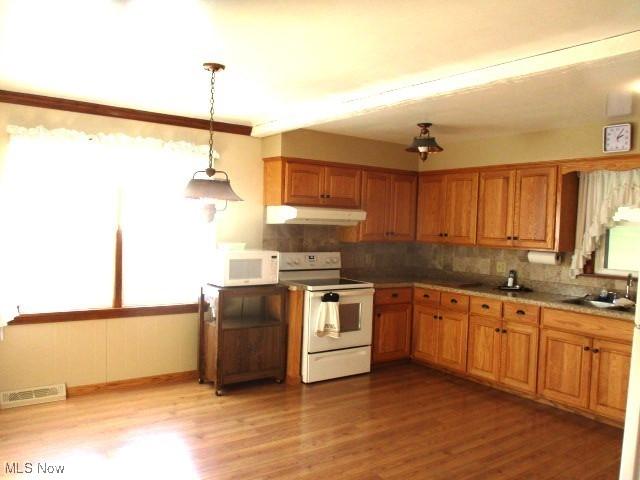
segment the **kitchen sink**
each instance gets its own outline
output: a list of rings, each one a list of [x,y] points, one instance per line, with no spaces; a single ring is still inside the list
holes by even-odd
[[[582,297],[563,300],[562,303],[586,306],[598,308],[603,309],[612,309],[626,311],[634,311],[636,307],[625,307],[608,302],[598,300],[592,297],[586,296],[587,297]]]

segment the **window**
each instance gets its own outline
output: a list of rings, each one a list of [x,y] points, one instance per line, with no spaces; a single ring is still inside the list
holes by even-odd
[[[5,304],[20,305],[21,314],[129,306],[195,303],[201,281],[202,253],[213,248],[214,239],[213,225],[202,222],[198,207],[182,197],[183,188],[194,171],[207,162],[207,146],[197,146],[183,142],[165,142],[155,139],[132,138],[122,135],[90,135],[66,130],[29,129],[9,126],[10,139],[0,177],[0,290]],[[121,265],[115,251],[119,230],[122,238]],[[115,283],[122,284],[121,300],[115,293]]]
[[[640,268],[640,224],[638,215],[640,210],[623,207],[619,209],[614,218],[616,225],[608,229],[596,253],[595,262],[595,270],[597,274],[612,275],[627,275],[631,273],[636,277]]]

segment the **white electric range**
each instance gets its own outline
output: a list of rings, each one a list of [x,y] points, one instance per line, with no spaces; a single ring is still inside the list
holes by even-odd
[[[373,313],[373,299],[374,291],[372,283],[340,277],[341,259],[340,252],[280,252],[280,281],[297,285],[305,289],[304,298],[302,352],[302,382],[308,383],[362,373],[370,372]],[[315,335],[315,328],[323,298],[328,293],[337,294],[340,323],[340,337],[336,338]]]

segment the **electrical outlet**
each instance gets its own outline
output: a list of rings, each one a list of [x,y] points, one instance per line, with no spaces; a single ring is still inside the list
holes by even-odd
[[[496,272],[499,274],[505,274],[506,272],[506,262],[502,261],[497,261],[496,264]]]

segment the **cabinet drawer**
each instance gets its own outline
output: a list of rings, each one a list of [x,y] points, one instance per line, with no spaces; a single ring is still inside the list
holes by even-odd
[[[538,324],[540,307],[535,305],[505,302],[503,305],[503,316],[505,320],[517,321],[520,322]]]
[[[487,316],[498,318],[500,318],[502,314],[502,302],[499,300],[480,297],[470,297],[470,312],[471,314]]]
[[[402,288],[391,288],[375,289],[374,303],[377,305],[384,304],[411,303],[412,301],[412,287],[404,287]]]
[[[453,293],[445,292],[441,292],[440,301],[441,307],[451,310],[466,312],[468,311],[469,301],[469,296]]]
[[[546,328],[551,328],[598,338],[606,338],[631,343],[633,334],[633,322],[628,320],[623,320],[573,312],[568,311],[543,308],[542,319],[542,325]]]
[[[437,306],[440,301],[440,292],[436,290],[417,287],[414,290],[414,302],[426,305],[430,305]]]

